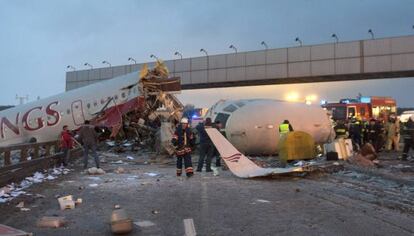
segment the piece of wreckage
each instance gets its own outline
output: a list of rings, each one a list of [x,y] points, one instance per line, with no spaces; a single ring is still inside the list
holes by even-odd
[[[16,144],[32,142],[44,142],[53,141],[58,139],[64,125],[68,126],[68,130],[77,130],[87,119],[102,130],[109,129],[108,136],[113,137],[126,133],[128,126],[138,127],[135,133],[141,141],[149,137],[161,127],[160,139],[159,143],[170,152],[173,151],[169,141],[172,131],[171,122],[178,120],[181,115],[182,105],[173,94],[180,91],[180,78],[168,78],[169,74],[167,68],[161,61],[157,61],[155,68],[149,70],[145,64],[140,72],[134,72],[108,80],[71,90],[64,93],[14,107],[0,112],[0,147]],[[164,112],[159,114],[161,108]]]
[[[302,166],[283,168],[264,168],[260,167],[244,155],[260,155],[264,156],[275,155],[281,151],[285,153],[286,146],[296,146],[293,148],[294,155],[287,155],[286,160],[295,160],[312,159],[316,157],[316,152],[313,151],[315,144],[323,144],[332,141],[335,135],[331,121],[326,112],[321,107],[283,101],[268,99],[246,99],[244,100],[238,100],[220,101],[213,106],[208,112],[206,116],[211,118],[215,122],[220,120],[221,126],[220,132],[215,129],[208,129],[206,130],[212,141],[225,162],[231,171],[238,177],[245,178],[301,172],[310,171],[316,169],[316,165],[313,166],[308,163]],[[289,138],[286,135],[281,138],[278,127],[285,120],[289,120],[295,131],[288,134]],[[304,143],[303,147],[299,143]],[[301,140],[297,143],[295,140]]]
[[[139,75],[139,80],[136,84],[132,84],[121,89],[129,91],[136,86],[142,95],[137,97],[139,103],[125,104],[124,107],[114,107],[104,110],[93,122],[98,126],[111,127],[111,132],[107,138],[115,139],[116,141],[123,140],[119,143],[124,143],[129,140],[147,147],[152,148],[159,153],[166,152],[169,154],[174,154],[174,148],[170,141],[172,137],[174,124],[177,123],[182,114],[183,104],[173,95],[181,90],[179,77],[169,78],[169,71],[162,61],[157,60],[155,67],[151,70],[144,64]]]

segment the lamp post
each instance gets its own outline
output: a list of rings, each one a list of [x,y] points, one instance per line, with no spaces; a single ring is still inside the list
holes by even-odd
[[[230,45],[229,48],[234,50],[236,54],[238,52],[236,47],[234,45]]]
[[[262,41],[261,44],[262,45],[264,46],[266,50],[268,50],[268,46],[265,41]]]
[[[87,62],[86,63],[85,61],[84,66],[89,66],[91,70],[92,68],[93,70],[93,66]]]
[[[208,52],[204,49],[203,48],[199,50],[201,51],[199,52],[204,52],[206,54],[207,60],[207,82],[209,82],[209,57]]]
[[[76,71],[76,68],[74,66],[70,65],[69,66],[68,64],[67,69],[73,69],[71,70]]]
[[[158,57],[153,54],[152,55],[151,53],[150,58],[153,58],[157,60],[158,61],[159,61]]]
[[[102,64],[106,64],[110,66],[108,67],[111,67],[111,63],[109,63],[109,62],[104,60],[103,62],[102,60]]]
[[[300,47],[301,46],[303,45],[301,40],[298,38],[300,37],[296,37],[295,41],[299,43]]]
[[[180,56],[180,59],[183,59],[183,57],[181,53],[177,51],[174,53],[174,55],[179,56]]]
[[[371,36],[371,39],[374,39],[374,34],[371,28],[370,30],[369,28],[368,32]]]
[[[136,64],[136,60],[134,58],[130,57],[129,56],[128,61],[133,61],[134,63],[135,64]]]
[[[339,40],[336,34],[334,32],[334,35],[333,33],[331,37],[334,38],[336,43],[340,42],[339,41]]]

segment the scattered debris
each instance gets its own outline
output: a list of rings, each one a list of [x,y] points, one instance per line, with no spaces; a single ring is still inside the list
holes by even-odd
[[[23,208],[24,206],[24,202],[23,201],[19,202],[16,206],[18,208]]]
[[[114,172],[118,174],[122,174],[125,173],[125,169],[121,167],[118,167]]]
[[[20,208],[20,210],[25,212],[30,211],[30,208]]]
[[[111,215],[111,228],[113,233],[118,234],[123,234],[131,232],[133,228],[132,221],[128,216],[125,210],[120,208],[118,204],[119,207],[114,209]]]
[[[10,201],[16,197],[17,197],[23,194],[29,195],[29,194],[22,190],[27,188],[33,185],[34,184],[41,183],[45,181],[49,181],[55,179],[60,175],[66,174],[70,172],[70,170],[63,167],[58,167],[60,168],[55,168],[47,170],[44,171],[45,174],[44,174],[40,172],[36,172],[31,176],[27,177],[18,184],[14,183],[12,183],[8,185],[1,188],[0,189],[0,203],[4,203]]]
[[[99,185],[95,183],[92,184],[89,184],[89,187],[97,187]]]
[[[129,160],[134,160],[135,158],[131,156],[130,156],[125,157]]]
[[[75,202],[76,205],[78,205],[82,204],[83,201],[82,198],[77,198],[77,200]]]
[[[152,214],[157,214],[161,213],[157,210],[152,210],[152,212],[151,210]]]
[[[144,174],[151,177],[153,177],[160,175],[157,173],[148,172]]]
[[[155,226],[155,223],[154,223],[150,221],[137,221],[139,222],[134,222],[134,224],[140,227],[148,227]]]
[[[256,202],[265,203],[270,203],[270,201],[262,199],[257,199]]]
[[[89,175],[101,175],[106,173],[103,169],[94,167],[90,168],[89,167],[88,171],[87,171]]]
[[[361,148],[361,149],[358,153],[349,159],[350,163],[363,167],[375,167],[380,163],[378,162],[374,162],[375,159],[377,159],[377,154],[374,148],[371,144],[367,143]]]
[[[121,164],[125,163],[121,160],[117,160],[119,161],[112,161],[111,164]]]
[[[68,196],[58,198],[58,200],[60,207],[61,210],[70,209],[74,209],[75,207],[75,202],[73,201],[73,197],[72,195],[68,195]]]
[[[42,217],[37,223],[37,227],[52,228],[59,228],[65,225],[66,223],[65,218],[63,217],[58,217],[52,216],[54,217]]]

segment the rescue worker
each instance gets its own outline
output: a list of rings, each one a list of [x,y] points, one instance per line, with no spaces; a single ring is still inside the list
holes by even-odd
[[[334,128],[336,136],[335,138],[337,139],[338,138],[347,138],[348,134],[348,129],[344,122],[345,121],[339,120],[338,119],[337,123]]]
[[[376,121],[374,129],[375,129],[375,142],[373,145],[377,152],[380,152],[384,145],[385,135],[385,130],[384,126],[383,121],[382,119]]]
[[[293,128],[288,120],[284,120],[282,124],[279,125],[279,132],[280,136],[287,134],[289,132],[294,131]]]
[[[362,145],[362,127],[361,123],[358,119],[354,118],[351,119],[351,120],[349,132],[351,138],[353,142],[357,147],[358,150]]]
[[[366,144],[367,142],[371,143],[374,147],[375,149],[376,137],[376,121],[375,119],[371,119],[369,123],[366,128],[365,136],[365,140]]]
[[[209,137],[205,129],[208,128],[212,128],[212,123],[211,118],[206,118],[204,123],[199,123],[196,127],[197,131],[198,131],[200,147],[199,150],[199,158],[198,165],[196,170],[197,172],[201,172],[203,168],[204,162],[205,160],[206,164],[206,172],[212,172],[211,166],[211,162],[213,154],[214,151],[212,142]]]
[[[214,151],[213,152],[213,157],[217,157],[216,158],[215,166],[217,167],[220,167],[221,165],[221,157],[218,151],[214,146],[213,144]],[[216,120],[214,124],[213,128],[216,128],[225,138],[226,136],[225,132],[221,131],[222,125],[220,121],[218,120]]]
[[[413,116],[411,116],[405,124],[403,128],[404,147],[403,149],[402,160],[407,160],[408,156],[408,153],[410,149],[414,149],[414,125]]]
[[[394,145],[394,150],[398,151],[398,143],[396,143],[398,134],[398,131],[395,123],[395,119],[394,117],[390,117],[385,126],[386,136],[386,143],[385,147],[386,151],[391,151],[393,148]]]
[[[67,125],[64,125],[60,137],[60,141],[61,149],[63,153],[63,155],[60,160],[63,165],[64,166],[66,167],[67,166],[70,155],[70,149],[72,149],[73,145],[72,135],[71,134],[69,130]]]
[[[97,149],[97,144],[98,136],[93,125],[91,125],[89,121],[85,119],[84,125],[81,126],[79,133],[79,139],[82,143],[82,144],[84,151],[84,164],[82,168],[87,169],[88,164],[88,160],[89,150],[91,150],[91,153],[94,158],[96,166],[96,168],[100,168],[100,164],[99,157],[96,151]]]
[[[193,176],[193,170],[191,156],[192,148],[194,145],[194,136],[189,127],[189,123],[188,118],[183,117],[180,122],[180,123],[177,127],[173,136],[172,143],[176,148],[177,164],[177,168],[176,172],[177,176],[181,176],[182,172],[182,165],[184,160],[186,176],[189,177]]]

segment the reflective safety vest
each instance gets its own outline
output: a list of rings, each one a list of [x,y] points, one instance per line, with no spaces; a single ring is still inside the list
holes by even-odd
[[[279,129],[280,134],[285,134],[289,132],[290,131],[289,126],[289,124],[280,124]]]

